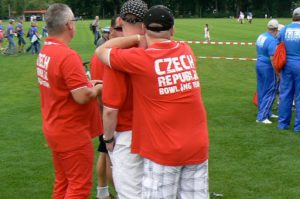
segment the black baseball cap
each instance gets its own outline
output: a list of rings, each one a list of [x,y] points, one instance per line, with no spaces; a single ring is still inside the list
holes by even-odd
[[[161,5],[158,5],[151,7],[146,14],[144,18],[144,23],[146,27],[146,29],[157,32],[162,31],[170,30],[173,27],[174,23],[174,17],[170,9],[165,6]]]
[[[144,1],[140,0],[128,0],[130,1],[126,1],[121,8],[120,13],[120,17],[125,21],[133,24],[139,22],[143,22],[144,17],[147,11],[148,11],[148,7],[146,3]],[[128,14],[130,14],[134,16],[135,17],[129,17]]]

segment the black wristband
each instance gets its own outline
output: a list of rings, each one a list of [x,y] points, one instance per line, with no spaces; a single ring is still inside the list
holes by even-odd
[[[113,142],[114,140],[114,135],[111,139],[107,140],[104,135],[103,137],[104,143],[108,144]]]

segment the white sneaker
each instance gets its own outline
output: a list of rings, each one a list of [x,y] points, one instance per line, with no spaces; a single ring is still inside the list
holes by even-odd
[[[278,115],[273,114],[269,117],[272,118],[278,118]]]
[[[262,121],[256,120],[257,123],[269,124],[273,124],[272,123],[269,119],[266,119]]]

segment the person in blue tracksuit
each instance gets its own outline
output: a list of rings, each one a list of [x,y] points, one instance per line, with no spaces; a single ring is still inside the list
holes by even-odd
[[[292,23],[287,25],[281,30],[278,38],[280,42],[284,42],[286,49],[286,53],[287,57],[285,65],[281,72],[280,89],[280,93],[279,100],[280,98],[279,109],[278,129],[288,129],[290,125],[291,116],[292,112],[292,103],[295,96],[296,113],[294,127],[294,131],[300,132],[300,6],[298,8],[294,10],[292,19],[294,19]]]
[[[6,54],[12,55],[16,53],[16,45],[14,41],[14,34],[15,34],[13,25],[15,21],[16,20],[10,19],[9,18],[9,23],[6,30],[6,35],[9,43],[8,48]]]
[[[39,37],[38,37],[39,35],[37,26],[36,22],[32,22],[28,32],[27,37],[29,38],[31,45],[26,49],[26,53],[27,52],[31,51],[32,54],[39,54],[40,48]]]
[[[256,68],[257,78],[258,107],[258,112],[256,122],[260,122],[266,124],[270,124],[272,123],[269,118],[278,116],[272,114],[272,106],[275,99],[278,88],[277,76],[273,67],[272,60],[278,44],[278,41],[276,37],[278,33],[278,20],[273,19],[267,24],[268,31],[260,35],[259,36],[256,42],[257,58]]]
[[[16,34],[17,32],[18,42],[18,52],[20,53],[24,51],[23,49],[26,43],[24,38],[24,34],[23,23],[22,19],[20,19],[18,24],[17,25],[15,29]]]

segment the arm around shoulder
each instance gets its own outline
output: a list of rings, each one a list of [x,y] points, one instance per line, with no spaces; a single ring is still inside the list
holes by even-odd
[[[111,47],[112,48],[129,48],[134,46],[140,43],[141,39],[141,36],[139,35],[130,35],[132,36],[114,38],[109,40],[102,45],[97,48],[95,53],[96,53],[99,59],[105,64],[110,66],[109,56]]]

